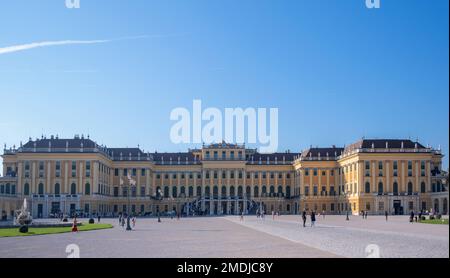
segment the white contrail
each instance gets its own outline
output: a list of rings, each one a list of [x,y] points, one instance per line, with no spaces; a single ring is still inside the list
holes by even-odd
[[[114,41],[125,40],[146,38],[149,36],[137,36],[133,37],[128,37],[116,39],[102,40],[71,40],[55,41],[51,41],[37,42],[26,44],[11,46],[0,48],[0,55],[10,53],[27,50],[37,48],[51,46],[69,45],[80,44],[93,44],[106,43]]]

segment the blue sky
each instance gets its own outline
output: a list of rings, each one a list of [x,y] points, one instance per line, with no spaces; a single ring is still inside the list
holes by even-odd
[[[108,43],[50,46],[0,55],[0,143],[10,145],[43,135],[57,134],[61,137],[71,137],[75,134],[88,134],[99,143],[114,147],[139,145],[147,151],[182,151],[191,146],[174,144],[168,139],[172,123],[169,118],[170,112],[175,107],[191,107],[193,99],[201,99],[205,107],[279,107],[279,150],[299,151],[312,145],[324,146],[349,144],[364,136],[374,138],[416,138],[437,148],[439,144],[448,155],[449,73],[448,0],[381,0],[381,9],[366,9],[364,0],[260,0],[230,1],[81,0],[81,9],[67,9],[63,0],[0,0],[0,48],[36,42],[70,40],[114,40]],[[136,36],[146,36],[145,38],[125,39]],[[448,168],[448,156],[444,165]]]

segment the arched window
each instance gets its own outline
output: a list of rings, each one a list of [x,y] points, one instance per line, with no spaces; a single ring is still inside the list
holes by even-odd
[[[426,193],[426,186],[425,182],[422,182],[421,185],[421,193]]]
[[[196,192],[196,196],[198,197],[202,196],[202,190],[201,186],[197,186]]]
[[[270,192],[269,192],[271,197],[273,197],[275,194],[275,187],[274,186],[270,186]]]
[[[177,198],[178,194],[176,185],[175,187],[174,185],[172,188],[172,196],[173,198]]]
[[[249,198],[251,197],[251,188],[252,187],[248,186],[246,188],[246,197]]]
[[[267,188],[268,187],[264,186],[262,188],[262,197],[266,197],[267,193]]]
[[[413,193],[413,185],[410,181],[408,184],[408,195],[412,195]]]
[[[169,194],[170,196],[169,191],[170,191],[168,186],[165,186],[164,189],[164,198],[169,198]]]
[[[290,186],[286,186],[286,197],[289,198],[291,197],[291,187]]]
[[[227,194],[227,191],[226,186],[222,186],[221,191],[222,198],[223,196],[224,198]]]
[[[283,191],[282,186],[278,186],[277,196],[278,195],[280,197],[284,196],[283,195]]]
[[[393,193],[394,195],[398,195],[399,193],[398,187],[398,183],[396,182],[394,182],[393,187]]]
[[[24,195],[26,196],[30,195],[30,187],[28,183],[27,182],[24,186]]]
[[[378,185],[378,195],[383,195],[384,191],[383,187],[383,183],[381,181]]]
[[[242,186],[238,186],[238,197],[241,198],[243,197],[243,187]]]
[[[259,188],[260,187],[256,186],[254,188],[254,197],[257,197],[255,198],[259,197]]]
[[[70,190],[71,195],[73,195],[77,194],[76,185],[77,184],[73,183],[71,185],[71,192]]]
[[[43,195],[44,193],[44,185],[41,183],[39,183],[38,188],[38,193],[39,195]]]
[[[194,191],[193,186],[189,186],[188,191],[189,191],[188,195],[189,193],[189,197],[193,197],[193,195]]]
[[[231,186],[230,189],[230,196],[233,197],[235,196],[235,190],[234,186]]]
[[[211,187],[207,186],[205,188],[205,196],[210,196],[211,192],[210,193],[210,188]]]
[[[91,193],[91,188],[89,183],[86,183],[85,186],[85,195],[90,195]]]
[[[367,182],[365,184],[365,193],[370,193],[371,189],[370,191],[370,184],[371,183]]]
[[[186,196],[186,191],[184,186],[180,187],[180,196]]]
[[[57,182],[54,186],[54,193],[55,195],[59,195],[60,193],[60,184],[58,183]]]

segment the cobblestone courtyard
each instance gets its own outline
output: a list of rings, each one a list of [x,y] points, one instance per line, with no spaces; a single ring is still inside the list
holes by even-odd
[[[236,215],[227,217],[205,218],[162,219],[162,223],[157,223],[157,219],[139,219],[134,231],[128,232],[118,225],[117,220],[109,219],[101,220],[105,223],[111,223],[116,226],[112,229],[86,232],[15,238],[0,238],[0,257],[24,257],[40,258],[66,257],[66,245],[77,244],[80,248],[80,256],[98,258],[123,257],[189,258],[216,257],[224,258],[241,257],[255,258],[261,257],[367,257],[366,247],[371,244],[377,244],[381,257],[449,257],[449,225],[412,224],[408,222],[408,217],[390,217],[387,223],[383,217],[371,216],[366,221],[353,215],[349,221],[345,221],[345,216],[333,216],[319,217],[315,227],[300,227],[300,216],[281,216],[273,220],[271,216],[266,216],[265,220],[258,219],[254,216],[246,216],[242,222]]]

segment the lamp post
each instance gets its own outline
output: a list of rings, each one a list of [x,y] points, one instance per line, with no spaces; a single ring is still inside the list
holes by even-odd
[[[127,225],[126,229],[127,231],[131,231],[132,229],[130,223],[130,208],[131,204],[130,195],[131,187],[136,185],[136,181],[132,179],[130,174],[127,175],[128,180],[127,195]],[[120,180],[121,185],[123,186],[124,183],[122,177]]]

